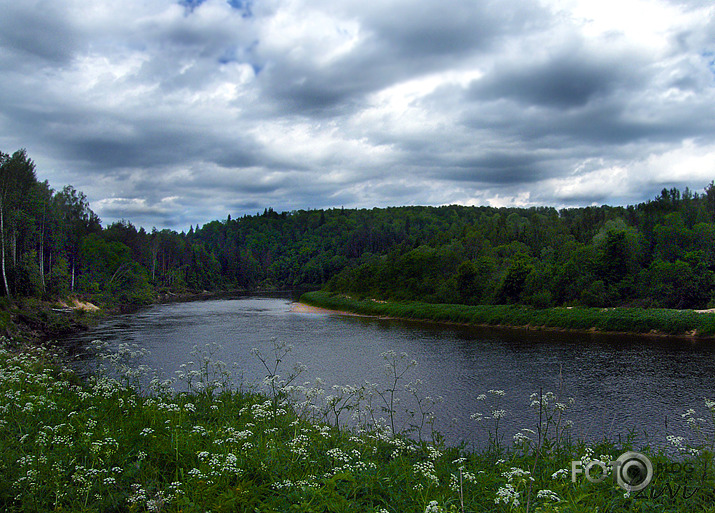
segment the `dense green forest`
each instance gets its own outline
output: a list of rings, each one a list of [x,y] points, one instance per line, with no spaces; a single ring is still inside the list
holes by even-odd
[[[59,192],[37,178],[35,164],[23,149],[10,155],[0,152],[0,242],[2,270],[2,292],[9,301],[16,297],[58,298],[72,293],[89,296],[95,300],[126,304],[143,304],[154,300],[158,293],[197,291],[320,288],[361,297],[446,303],[485,304],[527,304],[539,307],[568,305],[703,308],[715,305],[715,186],[712,182],[702,193],[667,189],[650,201],[627,207],[602,206],[559,210],[547,207],[523,208],[466,207],[462,206],[308,210],[277,213],[271,207],[255,215],[213,221],[185,232],[138,228],[127,220],[103,226],[91,209],[84,194],[67,185]]]

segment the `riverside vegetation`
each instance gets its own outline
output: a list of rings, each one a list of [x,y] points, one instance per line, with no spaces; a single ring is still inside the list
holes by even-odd
[[[355,298],[342,294],[323,291],[315,291],[301,295],[301,302],[314,306],[340,311],[371,315],[440,322],[480,325],[523,327],[538,329],[559,329],[608,332],[624,332],[644,334],[686,335],[715,336],[715,313],[701,313],[689,310],[624,308],[555,307],[549,308],[536,308],[526,305],[481,305],[433,304],[416,301],[389,302]]]
[[[671,452],[640,449],[650,457],[656,470],[653,482],[641,493],[625,493],[610,477],[599,483],[571,479],[571,461],[608,463],[631,447],[628,440],[580,441],[570,437],[568,414],[570,402],[562,391],[533,393],[530,412],[505,412],[499,403],[504,391],[490,390],[478,395],[485,407],[471,416],[490,433],[491,444],[483,448],[446,447],[431,427],[430,399],[421,397],[418,382],[410,381],[410,369],[417,364],[405,354],[384,353],[388,385],[382,388],[372,385],[324,387],[321,383],[300,383],[301,367],[285,368],[291,346],[274,341],[271,355],[254,352],[267,370],[262,384],[233,386],[227,365],[213,359],[213,346],[198,348],[173,379],[163,379],[133,361],[141,352],[125,344],[111,352],[99,342],[91,348],[105,364],[83,380],[47,347],[20,346],[3,339],[0,351],[0,508],[4,511],[94,511],[397,512],[401,513],[480,512],[715,511],[715,475],[713,465],[715,402],[706,401],[702,412],[688,411],[681,417],[693,430],[692,441],[670,436]],[[507,439],[498,422],[506,415],[522,415],[525,428]],[[405,415],[397,415],[410,396],[415,410]]]

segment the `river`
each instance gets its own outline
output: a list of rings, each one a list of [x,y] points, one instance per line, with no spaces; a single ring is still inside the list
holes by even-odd
[[[292,344],[292,350],[282,361],[281,376],[298,361],[306,367],[296,384],[322,379],[327,390],[333,385],[359,385],[368,382],[389,386],[383,354],[388,351],[409,355],[402,363],[417,361],[397,386],[421,380],[419,397],[442,397],[444,401],[434,406],[437,430],[452,444],[463,443],[470,447],[481,447],[497,426],[494,418],[478,421],[470,417],[477,412],[489,417],[493,410],[505,410],[496,431],[509,444],[513,435],[522,428],[536,429],[539,409],[530,409],[530,394],[558,393],[563,403],[573,397],[564,418],[573,421],[572,435],[589,440],[636,435],[637,447],[646,444],[666,447],[666,435],[679,435],[696,440],[681,415],[691,408],[707,419],[704,399],[715,399],[715,345],[710,341],[691,341],[679,339],[598,335],[498,329],[480,329],[336,314],[296,312],[291,299],[284,297],[242,297],[238,298],[155,305],[108,319],[90,331],[63,341],[65,345],[82,346],[95,339],[104,340],[113,350],[123,343],[135,344],[149,352],[135,361],[160,371],[163,377],[170,378],[195,356],[190,355],[195,345],[202,349],[211,344],[214,357],[228,364],[235,388],[261,382],[267,371],[251,351],[253,347],[268,356],[275,341]],[[81,371],[97,364],[90,358],[79,358],[76,364]],[[408,407],[415,408],[416,403],[401,392]],[[406,415],[398,416],[398,422],[406,423]],[[503,391],[503,396],[489,391]]]

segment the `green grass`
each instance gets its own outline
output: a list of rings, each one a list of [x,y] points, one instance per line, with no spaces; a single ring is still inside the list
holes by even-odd
[[[0,511],[76,511],[291,512],[474,512],[519,511],[532,511],[591,512],[602,511],[715,511],[712,453],[704,450],[677,461],[691,465],[675,467],[676,459],[645,450],[658,469],[670,464],[668,472],[657,472],[651,490],[688,486],[686,497],[681,492],[653,498],[646,494],[629,496],[609,478],[596,485],[581,477],[574,483],[570,478],[571,460],[614,459],[631,446],[610,441],[590,445],[567,438],[561,420],[562,408],[552,395],[542,395],[535,415],[525,415],[525,426],[535,429],[511,445],[497,443],[478,451],[441,445],[438,437],[431,442],[393,435],[367,421],[351,429],[335,427],[338,408],[359,405],[334,398],[358,397],[353,389],[342,389],[323,403],[300,402],[288,382],[277,379],[278,363],[258,354],[267,364],[269,386],[263,394],[228,386],[224,368],[206,352],[198,354],[196,366],[184,368],[178,382],[153,381],[151,393],[142,393],[135,383],[139,371],[124,358],[137,351],[129,346],[103,356],[124,374],[117,380],[100,373],[83,382],[48,350],[34,347],[11,347],[6,343],[0,351]],[[403,377],[403,355],[387,354],[395,376]],[[337,414],[317,418],[320,404]],[[275,356],[285,356],[283,346],[276,346]],[[404,389],[397,378],[393,392]],[[372,398],[389,397],[390,389]],[[491,391],[484,403],[500,393]],[[493,413],[485,422],[499,421]],[[174,390],[183,384],[186,392]]]
[[[360,300],[338,294],[319,291],[306,293],[301,296],[301,302],[318,307],[364,314],[402,318],[467,324],[557,329],[648,334],[715,336],[715,314],[699,313],[689,310],[626,308],[607,308],[563,307],[539,309],[520,305],[484,305],[436,304],[420,302],[380,302],[368,299]]]

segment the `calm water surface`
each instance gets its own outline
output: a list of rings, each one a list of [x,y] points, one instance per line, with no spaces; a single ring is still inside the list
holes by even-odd
[[[474,412],[489,414],[489,408],[476,397],[494,388],[506,392],[499,407],[508,411],[499,428],[507,441],[521,428],[535,428],[539,418],[529,407],[529,394],[563,389],[563,396],[576,399],[566,417],[574,422],[574,435],[590,439],[637,434],[639,446],[645,443],[663,446],[667,434],[691,436],[680,415],[690,407],[705,415],[704,398],[715,399],[715,348],[711,342],[635,337],[618,337],[449,327],[410,322],[331,314],[294,313],[291,299],[246,297],[151,306],[138,312],[111,318],[89,332],[64,342],[78,345],[98,338],[116,347],[121,343],[135,343],[151,353],[141,361],[171,378],[183,363],[189,362],[194,345],[221,344],[214,357],[234,366],[235,385],[260,382],[266,371],[250,350],[255,347],[268,355],[274,338],[294,345],[287,364],[299,362],[307,366],[299,382],[322,378],[327,386],[386,382],[383,351],[405,352],[419,364],[406,375],[407,380],[421,379],[423,395],[443,396],[444,402],[436,407],[438,429],[451,442],[482,446],[493,423],[479,423],[469,417]],[[85,360],[78,365],[92,365]]]

